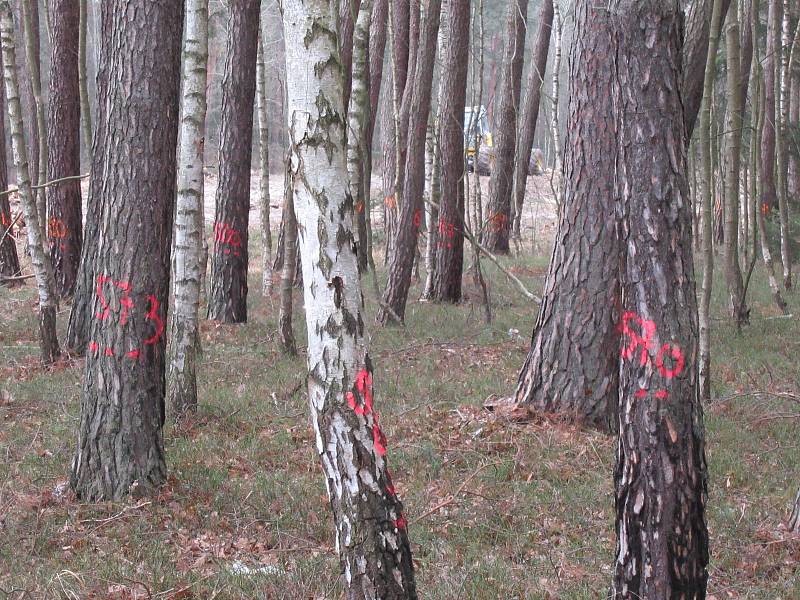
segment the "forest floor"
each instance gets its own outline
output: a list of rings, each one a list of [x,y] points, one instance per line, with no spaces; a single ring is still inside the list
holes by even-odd
[[[260,297],[260,271],[251,268],[250,322],[235,327],[202,322],[203,359],[199,371],[200,406],[197,415],[179,427],[165,426],[169,480],[156,498],[87,505],[76,501],[66,486],[78,426],[83,360],[67,357],[47,371],[38,364],[34,285],[0,292],[0,598],[225,599],[341,599],[332,525],[304,395],[305,355],[290,359],[281,352],[276,335],[278,296]],[[427,600],[590,599],[605,598],[614,556],[612,476],[614,439],[542,417],[497,414],[483,408],[486,401],[512,393],[538,309],[518,293],[494,266],[486,263],[495,321],[484,323],[480,292],[470,276],[465,277],[465,301],[456,307],[419,302],[420,282],[411,291],[405,328],[369,327],[369,344],[375,368],[376,403],[389,441],[388,459],[408,516],[420,597]],[[710,531],[712,543],[710,598],[800,599],[800,539],[789,537],[782,527],[800,480],[800,403],[774,394],[799,392],[800,321],[778,317],[759,266],[752,284],[752,324],[739,335],[726,319],[721,285],[713,297],[714,398],[706,407]],[[529,244],[522,255],[502,260],[532,290],[541,291],[549,257],[549,247],[531,256]],[[296,294],[295,330],[301,347],[306,339],[300,290]],[[260,265],[258,229],[253,227],[254,265]],[[787,297],[794,316],[800,311],[800,294]],[[65,328],[69,305],[59,311],[59,327]],[[368,324],[376,309],[367,293]]]

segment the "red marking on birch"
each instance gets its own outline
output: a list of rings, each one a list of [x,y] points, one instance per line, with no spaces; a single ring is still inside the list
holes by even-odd
[[[676,344],[666,343],[659,349],[656,359],[656,365],[659,371],[665,378],[670,379],[680,374],[683,370],[685,366],[685,359],[680,349]],[[664,366],[664,354],[668,351],[675,365],[671,369]]]
[[[622,349],[621,355],[623,360],[632,358],[637,348],[641,347],[640,362],[641,366],[646,365],[648,358],[648,351],[651,346],[651,339],[655,334],[656,330],[656,326],[655,322],[648,320],[644,320],[635,313],[628,311],[623,314],[622,321],[622,333],[630,338],[630,342]],[[639,326],[642,336],[630,327],[630,321],[633,321]]]

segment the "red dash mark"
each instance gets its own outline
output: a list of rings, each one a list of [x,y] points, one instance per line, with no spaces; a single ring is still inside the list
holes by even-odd
[[[393,526],[397,529],[407,529],[408,522],[404,515],[401,513],[398,519],[392,521]]]
[[[665,343],[660,349],[656,358],[656,365],[661,374],[667,379],[671,379],[681,373],[685,366],[685,359],[679,347],[675,344]],[[664,355],[667,350],[670,354],[670,356],[674,362],[674,366],[671,369],[664,366]]]
[[[643,366],[647,363],[648,355],[648,350],[651,344],[651,338],[655,335],[656,329],[655,322],[648,320],[644,320],[635,313],[628,311],[623,314],[622,321],[622,333],[630,338],[630,342],[622,350],[621,355],[624,360],[632,358],[636,349],[641,346],[640,364]],[[631,321],[637,323],[641,331],[641,335],[632,329],[630,325]]]
[[[89,347],[89,348],[92,353],[96,353],[99,349],[99,344],[95,341],[91,341]]]
[[[413,223],[415,227],[415,228],[419,229],[421,225],[422,221],[422,214],[421,209],[417,209],[414,214],[413,217]]]
[[[102,309],[102,312],[96,314],[96,317],[104,321],[110,313],[110,308],[104,294],[103,289],[104,284],[111,281],[111,278],[100,274],[97,279],[96,294],[100,301]]]
[[[655,393],[655,397],[658,399],[663,400],[668,398],[669,394],[666,390],[659,390]]]
[[[109,348],[106,348],[104,352],[105,355],[108,356],[114,356],[114,352],[113,349]]]
[[[648,392],[647,390],[642,388],[635,392],[635,397],[641,399],[646,397]]]
[[[135,349],[126,353],[126,357],[133,359],[138,359],[140,355],[140,351],[139,349]]]
[[[148,300],[150,303],[150,309],[146,316],[146,320],[154,321],[155,329],[155,333],[143,342],[146,345],[153,345],[162,337],[164,330],[164,323],[157,313],[160,305],[157,299],[152,295],[148,295]]]

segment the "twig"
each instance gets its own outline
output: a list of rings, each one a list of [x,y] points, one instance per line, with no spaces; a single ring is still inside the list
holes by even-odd
[[[3,235],[0,239],[0,246],[4,242],[6,237],[11,234],[11,232],[15,224],[20,220],[24,213],[20,212],[18,214],[12,222],[7,228]]]
[[[121,517],[130,511],[140,509],[153,503],[151,501],[145,501],[133,506],[127,506],[119,512],[113,516],[102,519],[91,519],[81,520],[80,523],[97,523],[98,526],[106,524],[115,520]]]
[[[89,174],[69,176],[46,182],[42,184],[31,186],[32,191],[42,189],[65,182],[85,179],[89,177]],[[0,197],[19,192],[19,188],[10,188],[10,189],[0,192]]]

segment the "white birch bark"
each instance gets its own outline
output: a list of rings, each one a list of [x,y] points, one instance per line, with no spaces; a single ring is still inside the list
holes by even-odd
[[[204,194],[204,179],[203,175],[205,122],[207,109],[206,82],[208,51],[208,0],[186,0],[186,32],[183,53],[182,115],[179,132],[177,203],[174,232],[175,242],[173,259],[174,301],[168,396],[177,416],[197,409],[196,363],[200,347],[198,320],[201,285],[201,253],[204,228],[202,209]]]
[[[776,114],[778,121],[775,128],[776,132],[777,186],[779,206],[781,259],[782,259],[784,288],[789,291],[792,287],[792,261],[790,243],[790,230],[789,211],[787,193],[788,152],[787,135],[787,125],[789,117],[789,51],[791,42],[790,35],[790,0],[783,0],[783,13],[781,21],[780,52],[780,67],[776,66],[776,84],[778,88]]]
[[[272,242],[270,218],[269,161],[268,132],[268,121],[266,73],[266,64],[264,50],[264,26],[259,29],[259,39],[257,69],[257,101],[260,179],[260,186],[259,190],[260,198],[261,241],[262,249],[262,295],[267,298],[272,290]]]
[[[554,148],[555,166],[555,171],[561,174],[561,148],[559,128],[559,100],[560,75],[562,56],[562,44],[563,22],[560,7],[560,0],[554,0],[553,4],[554,12],[553,27],[554,49],[554,57],[552,71],[552,94],[553,98],[552,121],[551,125]]]
[[[14,166],[17,173],[17,186],[26,224],[28,247],[38,292],[40,315],[40,334],[43,362],[47,364],[53,362],[59,354],[56,326],[57,301],[53,271],[49,256],[44,251],[44,233],[40,222],[31,184],[27,149],[22,119],[22,113],[17,72],[16,47],[13,17],[8,0],[0,0],[0,42],[2,46],[3,64],[3,76],[5,88]]]
[[[362,308],[362,295],[354,243],[352,197],[348,191],[342,73],[339,67],[335,21],[328,0],[283,0],[291,147],[290,170],[299,232],[308,338],[308,390],[313,427],[336,527],[336,546],[341,558],[348,600],[417,598],[406,522],[386,465],[386,441],[373,408],[372,365],[367,353]]]

